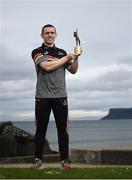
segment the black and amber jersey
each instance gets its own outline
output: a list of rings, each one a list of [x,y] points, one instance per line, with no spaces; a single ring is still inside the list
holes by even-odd
[[[53,47],[49,47],[44,44],[42,44],[42,46],[37,48],[32,51],[32,58],[34,62],[36,67],[37,77],[36,94],[36,98],[55,98],[66,97],[67,95],[66,91],[65,78],[65,68],[70,65],[67,63],[62,67],[56,70],[51,72],[47,72],[38,65],[42,62],[53,61],[54,61],[59,59],[67,55],[66,51],[65,51],[62,49],[58,48],[54,45]]]
[[[32,51],[32,57],[36,65],[40,63],[41,62],[45,61],[49,61],[59,59],[67,55],[66,51],[65,51],[62,49],[58,48],[54,45],[53,47],[49,47],[44,44],[42,44],[42,46],[37,48]]]

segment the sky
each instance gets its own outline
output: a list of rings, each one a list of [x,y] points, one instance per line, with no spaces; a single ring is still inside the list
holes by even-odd
[[[56,46],[65,49],[68,53],[73,52],[75,45],[75,38],[72,36],[77,27],[80,36],[83,52],[79,59],[79,68],[77,73],[73,75],[68,72],[66,74],[66,79],[69,107],[69,118],[72,120],[98,120],[107,114],[110,108],[128,108],[132,107],[132,0],[62,0],[18,0],[0,0],[0,121],[15,121],[34,120],[34,115],[35,101],[34,101],[36,81],[36,76],[35,67],[31,55],[32,50],[42,45],[42,40],[40,36],[42,26],[49,23],[54,25],[57,30]]]

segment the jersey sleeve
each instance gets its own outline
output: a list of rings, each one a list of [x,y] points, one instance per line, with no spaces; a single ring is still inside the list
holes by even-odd
[[[36,49],[32,51],[32,58],[35,64],[37,65],[41,63],[41,62],[45,62],[46,60],[46,59],[43,55],[40,49]]]

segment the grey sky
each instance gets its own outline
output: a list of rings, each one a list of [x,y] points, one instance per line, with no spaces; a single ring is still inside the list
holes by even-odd
[[[132,32],[132,0],[98,0],[76,1],[38,0],[0,0],[1,11],[0,18],[1,32],[0,51],[1,55],[0,60],[0,80],[1,88],[0,102],[1,108],[0,117],[0,121],[13,120],[24,120],[28,119],[32,120],[34,117],[34,100],[36,77],[34,65],[31,56],[31,51],[35,48],[40,46],[42,42],[40,37],[41,29],[44,24],[50,23],[56,26],[58,35],[56,41],[56,45],[64,49],[69,53],[72,51],[75,45],[75,41],[73,35],[73,31],[78,28],[80,37],[82,42],[83,53],[79,60],[80,62],[80,66],[77,74],[72,75],[67,72],[67,87],[69,100],[70,118],[73,119],[97,119],[105,115],[110,107],[132,107]]]

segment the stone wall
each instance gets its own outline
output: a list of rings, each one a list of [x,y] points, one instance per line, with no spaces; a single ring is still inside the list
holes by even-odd
[[[114,165],[132,165],[132,149],[123,149],[119,148],[113,149],[101,149],[97,148],[95,149],[71,149],[70,155],[71,161],[71,162],[76,163],[96,164],[102,164],[107,165],[105,164]]]

